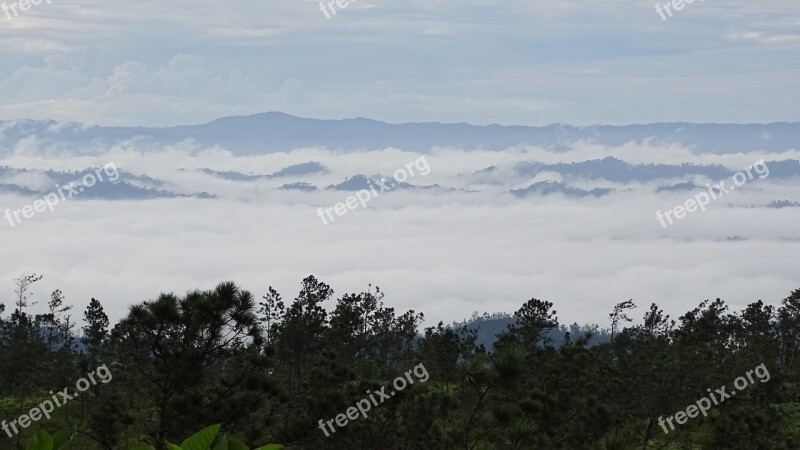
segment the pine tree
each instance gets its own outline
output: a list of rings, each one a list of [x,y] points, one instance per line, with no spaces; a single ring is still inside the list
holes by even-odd
[[[86,324],[82,329],[83,333],[82,342],[89,347],[90,351],[94,351],[101,345],[108,335],[109,320],[100,302],[94,298],[92,298],[84,313],[84,320]]]

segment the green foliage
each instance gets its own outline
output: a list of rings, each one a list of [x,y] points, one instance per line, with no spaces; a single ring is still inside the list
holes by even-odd
[[[180,446],[171,443],[166,440],[167,450],[212,450],[211,446],[220,430],[221,424],[216,424],[211,426],[207,427],[191,436],[183,441]],[[219,441],[217,445],[213,447],[213,450],[251,450],[245,444],[238,440],[222,437]],[[284,446],[276,444],[270,444],[252,450],[282,450]],[[132,450],[146,450],[151,447],[139,447]]]
[[[220,428],[219,423],[208,427],[202,430],[190,437],[184,440],[180,445],[180,449],[185,450],[206,450],[210,447],[216,436]]]
[[[247,291],[230,282],[184,295],[165,294],[132,306],[120,322],[111,327],[99,301],[92,298],[85,310],[81,350],[74,348],[70,307],[60,290],[52,293],[44,314],[31,314],[38,274],[17,278],[14,311],[3,318],[0,305],[0,416],[11,418],[27,414],[56,388],[69,387],[103,363],[115,374],[111,383],[94,385],[41,421],[44,426],[56,428],[76,424],[51,436],[30,427],[9,440],[0,434],[0,449],[161,450],[248,450],[259,442],[280,442],[296,450],[394,449],[477,450],[544,448],[550,450],[717,450],[759,449],[794,450],[800,446],[800,291],[795,291],[776,307],[757,301],[735,312],[721,299],[703,302],[674,321],[653,303],[639,321],[631,317],[636,305],[631,299],[611,306],[607,326],[559,324],[553,303],[533,298],[521,305],[514,315],[476,315],[468,322],[446,326],[442,323],[419,330],[424,316],[414,311],[398,311],[384,303],[385,294],[376,287],[335,297],[331,287],[312,276],[305,278],[295,299],[286,301],[271,286],[260,303]],[[659,423],[709,394],[706,389],[727,385],[761,364],[769,370],[769,382],[756,381],[731,399],[665,433]],[[421,364],[428,376],[378,403],[365,400],[384,389],[391,393],[395,378],[417,377],[413,369]],[[369,410],[335,429],[321,428],[364,400],[371,405]],[[477,344],[483,325],[498,335],[493,347]],[[271,444],[253,450],[279,450],[284,446]],[[199,424],[217,424],[196,432]]]
[[[42,429],[27,440],[26,450],[55,450],[66,449],[67,444],[70,442],[75,434],[75,427],[69,427],[59,431],[52,436],[47,431]]]
[[[76,430],[73,426],[61,430],[51,436],[46,430],[41,430],[29,438],[26,445],[26,450],[57,450],[66,449],[67,444],[74,438]],[[179,446],[165,441],[168,450],[212,450],[211,446],[220,430],[220,423],[205,428],[186,439]],[[250,450],[248,446],[238,440],[222,437],[213,450]],[[252,450],[282,450],[284,446],[277,444],[268,444]],[[129,450],[156,450],[153,446],[146,444],[132,446]]]

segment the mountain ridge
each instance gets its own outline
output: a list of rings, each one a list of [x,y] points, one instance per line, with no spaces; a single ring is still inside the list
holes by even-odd
[[[203,147],[221,146],[238,155],[264,154],[317,146],[342,151],[395,147],[411,151],[428,152],[435,147],[454,147],[466,149],[500,149],[523,145],[539,146],[556,151],[565,151],[578,142],[617,146],[632,142],[659,144],[677,144],[691,147],[695,152],[725,154],[756,150],[772,152],[800,148],[800,122],[778,122],[763,124],[735,124],[672,122],[646,124],[577,126],[558,123],[542,126],[425,122],[390,123],[368,118],[324,119],[306,118],[274,111],[254,114],[221,117],[202,124],[164,127],[136,127],[86,125],[75,122],[24,119],[0,121],[0,152],[11,150],[17,142],[34,137],[44,145],[62,146],[80,152],[93,154],[93,149],[106,147],[134,139],[145,146],[156,147],[192,140]]]

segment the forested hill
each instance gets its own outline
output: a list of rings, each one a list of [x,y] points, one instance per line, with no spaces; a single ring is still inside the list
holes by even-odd
[[[796,450],[800,445],[800,288],[775,306],[756,300],[741,311],[732,311],[723,300],[706,301],[674,320],[653,303],[639,311],[632,300],[609,306],[608,329],[561,325],[551,302],[534,298],[522,302],[512,317],[501,314],[477,316],[455,326],[421,327],[425,317],[419,311],[398,311],[386,304],[380,288],[335,296],[331,287],[311,275],[302,281],[300,292],[290,301],[270,287],[259,297],[232,282],[221,283],[214,290],[162,295],[131,306],[120,322],[111,324],[100,299],[80,303],[84,325],[76,326],[77,313],[61,291],[54,291],[46,301],[33,294],[40,275],[25,275],[17,279],[13,304],[0,310],[0,449],[22,449],[36,432],[76,427],[71,449],[86,450],[157,449],[218,423],[221,439],[236,438],[252,448],[267,443],[281,443],[285,449],[479,450],[508,449],[588,450],[770,449]],[[213,448],[247,448],[218,440]],[[586,331],[596,332],[592,341],[584,337]],[[35,301],[44,312],[32,313]],[[485,350],[495,334],[491,353]]]
[[[468,320],[453,323],[454,327],[465,325],[476,332],[476,344],[491,352],[498,335],[506,332],[511,325],[517,322],[513,315],[506,313],[484,313],[480,316],[476,311]],[[546,337],[554,347],[560,347],[564,342],[565,334],[569,332],[571,340],[588,335],[588,345],[592,346],[610,341],[610,332],[596,324],[588,325],[581,325],[574,323],[570,325],[561,324],[556,328],[548,331]]]

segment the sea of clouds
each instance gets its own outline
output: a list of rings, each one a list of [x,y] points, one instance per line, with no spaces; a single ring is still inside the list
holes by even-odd
[[[718,164],[736,172],[762,159],[769,161],[800,160],[800,151],[700,155],[680,146],[653,146],[643,143],[611,147],[580,143],[559,152],[533,147],[465,151],[457,148],[436,148],[425,155],[431,173],[406,181],[421,188],[397,189],[324,226],[316,210],[343,201],[351,192],[328,188],[359,174],[369,177],[387,176],[423,155],[395,148],[345,153],[306,147],[289,152],[237,157],[222,148],[197,148],[192,142],[156,149],[141,149],[131,141],[87,157],[38,149],[35,140],[15,147],[0,164],[7,168],[0,182],[40,192],[54,187],[51,171],[79,171],[113,162],[132,184],[172,194],[148,199],[75,198],[14,227],[0,223],[4,259],[0,260],[0,301],[11,305],[14,278],[27,271],[45,275],[35,290],[41,308],[51,290],[58,289],[81,311],[92,296],[102,301],[113,320],[123,316],[130,304],[154,298],[161,292],[183,293],[193,288],[210,289],[220,281],[233,280],[260,297],[272,285],[286,298],[294,298],[304,277],[311,273],[332,286],[338,295],[366,290],[369,283],[382,287],[391,306],[425,312],[428,324],[464,319],[474,311],[513,311],[532,296],[554,302],[563,322],[604,323],[613,304],[632,298],[643,310],[653,301],[675,317],[706,299],[721,297],[737,308],[760,299],[774,305],[799,286],[795,261],[800,249],[800,207],[768,207],[774,201],[800,202],[799,177],[758,178],[709,206],[709,211],[692,214],[665,230],[654,215],[685,201],[692,191],[656,192],[659,187],[690,181],[700,186],[713,180],[695,176],[623,183],[590,176],[567,177],[546,171],[529,178],[515,169],[520,162],[579,162],[611,156],[631,164]],[[557,182],[576,189],[610,188],[607,195],[579,197],[561,193],[518,196],[510,192],[541,181]],[[326,169],[305,175],[232,180],[218,174],[229,173],[268,175],[313,160]],[[0,212],[29,203],[25,195],[6,190],[0,194]],[[313,193],[280,188],[299,181],[318,187]]]

